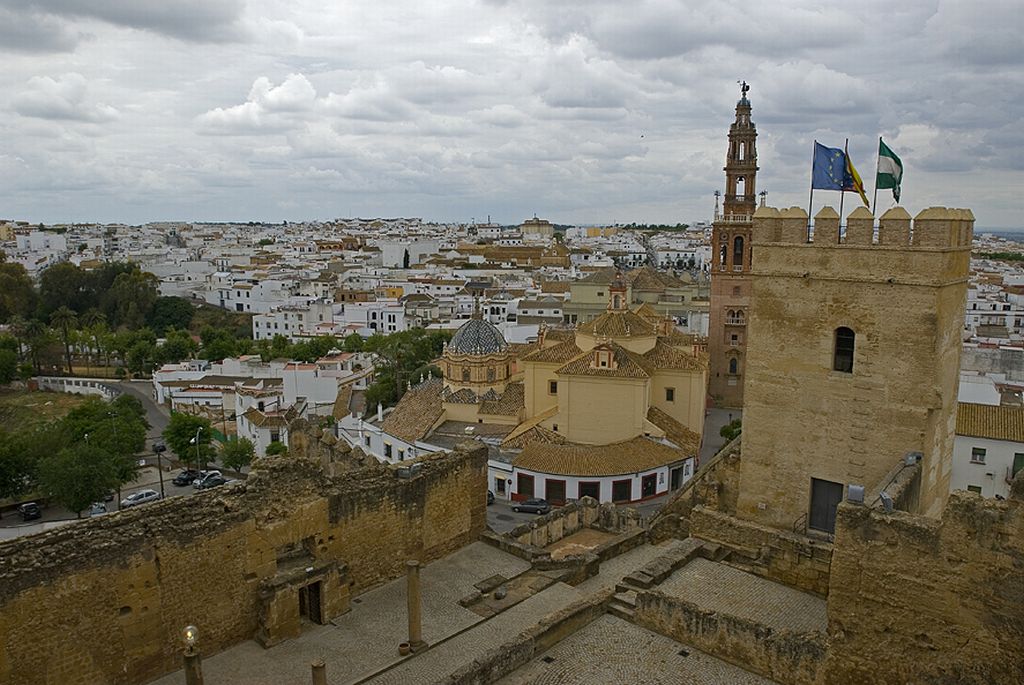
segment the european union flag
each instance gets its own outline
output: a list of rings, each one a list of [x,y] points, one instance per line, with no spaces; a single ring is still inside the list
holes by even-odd
[[[836,190],[840,191],[844,190],[847,171],[846,156],[842,149],[826,147],[815,141],[812,169],[812,188],[817,189]]]

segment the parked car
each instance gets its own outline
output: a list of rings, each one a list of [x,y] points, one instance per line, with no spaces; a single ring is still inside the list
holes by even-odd
[[[109,490],[104,496],[104,502],[111,502],[114,500],[116,493],[114,490]]]
[[[28,502],[19,506],[18,510],[23,520],[26,521],[40,519],[42,515],[40,506],[35,502]]]
[[[94,517],[104,515],[108,513],[106,505],[102,502],[94,502],[91,506],[89,513],[89,517]]]
[[[490,490],[488,490],[487,493],[487,505],[491,505],[495,501],[495,497],[494,493]]]
[[[161,499],[159,493],[151,489],[147,489],[139,491],[128,496],[121,501],[120,506],[123,509],[140,505],[146,503]]]
[[[219,474],[214,474],[212,473],[200,481],[195,487],[201,490],[212,488],[232,481]]]
[[[172,483],[176,486],[185,486],[193,483],[193,482],[201,477],[200,471],[192,469],[184,469],[173,478]]]
[[[514,512],[521,512],[541,514],[546,514],[550,512],[551,506],[546,500],[537,498],[531,498],[524,501],[518,502],[511,507]]]
[[[199,489],[203,489],[206,487],[210,487],[203,484],[209,479],[220,478],[223,476],[219,470],[212,470],[207,472],[201,472],[200,477],[193,481],[193,487]]]

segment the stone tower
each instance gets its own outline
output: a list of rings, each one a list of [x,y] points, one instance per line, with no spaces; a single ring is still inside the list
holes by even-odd
[[[736,118],[729,131],[729,143],[726,160],[726,191],[721,213],[716,212],[712,235],[711,286],[709,328],[710,375],[708,392],[719,407],[742,407],[746,367],[746,326],[750,301],[751,236],[752,216],[755,210],[756,175],[757,171],[756,129],[750,118],[751,105],[746,95],[750,87],[744,82],[741,91],[741,97],[736,106]]]
[[[921,453],[920,514],[938,515],[948,495],[956,411],[961,340],[974,218],[968,209],[926,208],[913,221],[903,208],[890,209],[881,217],[877,242],[873,234],[873,217],[862,207],[850,214],[846,233],[841,238],[838,213],[827,206],[816,215],[813,240],[808,242],[806,211],[794,207],[783,211],[761,206],[754,215],[752,237],[756,247],[751,283],[741,467],[737,516],[784,530],[833,532],[836,506],[852,483],[864,487],[867,502],[875,503],[879,488],[907,453]]]

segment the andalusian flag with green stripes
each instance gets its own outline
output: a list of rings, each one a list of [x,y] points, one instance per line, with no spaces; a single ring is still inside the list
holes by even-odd
[[[876,178],[876,189],[892,188],[894,199],[898,204],[900,197],[900,189],[903,173],[903,166],[900,158],[879,138],[878,162]]]

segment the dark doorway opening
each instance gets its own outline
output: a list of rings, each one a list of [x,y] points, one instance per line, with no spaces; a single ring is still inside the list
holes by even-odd
[[[560,506],[565,504],[566,496],[566,480],[545,479],[545,498],[552,506]]]
[[[836,516],[836,507],[841,502],[843,495],[843,484],[812,478],[811,491],[811,500],[809,520],[809,528],[816,530],[826,532],[830,534],[834,533]]]
[[[670,470],[670,489],[675,490],[679,488],[682,484],[683,471],[682,467],[677,467]]]
[[[299,589],[299,594],[298,598],[300,619],[304,619],[316,624],[323,624],[321,604],[321,590],[322,586],[321,582],[317,581]]]
[[[632,480],[615,480],[612,485],[612,498],[613,502],[626,502],[631,500],[631,492]]]
[[[641,498],[651,497],[656,494],[657,484],[657,475],[654,474],[643,476],[641,483]]]
[[[578,498],[591,497],[599,501],[600,501],[600,482],[578,482]]]
[[[533,476],[520,473],[517,476],[517,491],[515,499],[518,500],[530,499],[535,497],[535,484]]]

